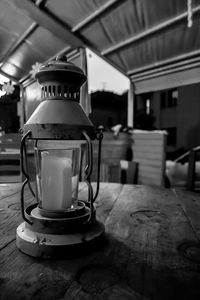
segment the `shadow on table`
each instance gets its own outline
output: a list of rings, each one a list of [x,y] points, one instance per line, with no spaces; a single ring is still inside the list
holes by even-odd
[[[167,266],[156,264],[152,265],[144,253],[132,249],[119,240],[107,235],[105,239],[93,253],[84,253],[78,258],[74,258],[62,260],[44,260],[31,258],[21,253],[20,255],[23,262],[23,272],[14,278],[0,278],[0,299],[9,299],[12,294],[12,299],[56,299],[79,300],[90,299],[88,300],[100,299],[104,300],[109,299],[121,300],[128,299],[132,300],[139,299],[160,299],[164,300],[175,299],[200,299],[200,293],[199,286],[200,282],[199,269],[195,263],[186,263],[181,266]],[[9,289],[7,288],[8,280],[12,280],[12,286],[9,282]],[[16,249],[9,259],[12,260],[12,256],[16,256]],[[14,264],[11,272],[15,272]],[[22,276],[27,279],[21,280]],[[148,254],[153,257],[153,253]],[[24,272],[27,272],[26,277]]]

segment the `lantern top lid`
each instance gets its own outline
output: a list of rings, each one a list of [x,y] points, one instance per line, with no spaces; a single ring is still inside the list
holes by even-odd
[[[47,82],[59,82],[67,84],[71,86],[76,86],[78,90],[78,88],[85,82],[87,78],[82,69],[72,63],[67,61],[67,57],[62,55],[63,56],[57,56],[55,60],[52,60],[48,62],[41,65],[38,72],[36,73],[35,77],[38,81],[40,84],[44,84]]]
[[[31,139],[58,139],[62,140],[67,139],[83,139],[83,132],[86,132],[91,139],[95,139],[95,132],[94,127],[79,103],[80,91],[81,85],[86,81],[86,77],[84,73],[80,68],[69,62],[65,56],[59,56],[54,60],[42,65],[35,76],[38,81],[42,86],[42,93],[41,102],[27,121],[24,126],[23,130],[24,134],[31,132]]]

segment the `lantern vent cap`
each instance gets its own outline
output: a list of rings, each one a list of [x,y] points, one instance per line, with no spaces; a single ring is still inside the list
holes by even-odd
[[[45,84],[45,82],[51,82],[57,81],[65,83],[78,88],[87,80],[87,78],[82,69],[72,63],[67,61],[67,57],[62,55],[63,56],[57,56],[56,59],[50,61],[41,65],[38,72],[35,74],[35,78],[37,79],[40,84]]]

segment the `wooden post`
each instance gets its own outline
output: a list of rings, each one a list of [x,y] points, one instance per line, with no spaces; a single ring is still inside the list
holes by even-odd
[[[188,190],[193,191],[195,186],[195,168],[196,156],[196,152],[193,150],[191,150],[189,156],[188,174],[187,179],[187,188]]]
[[[20,86],[20,100],[19,104],[20,102],[19,109],[20,124],[20,128],[22,128],[23,127],[26,120],[25,107],[25,93],[24,88],[21,84]]]
[[[88,81],[86,81],[84,85],[81,88],[80,99],[80,103],[85,112],[88,117],[91,112],[91,101],[90,96],[88,92]],[[87,64],[86,49],[82,47],[81,49],[80,47],[81,63],[81,67],[85,74],[87,75]]]
[[[130,80],[130,85],[128,94],[128,98],[127,113],[127,126],[129,127],[133,127],[134,125],[134,89],[133,84]]]

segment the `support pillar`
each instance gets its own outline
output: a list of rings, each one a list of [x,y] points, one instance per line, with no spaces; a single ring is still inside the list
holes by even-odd
[[[91,112],[92,112],[91,105],[91,101],[90,96],[88,92],[88,82],[87,80],[81,88],[80,101],[80,103],[85,112],[88,117]],[[81,62],[81,67],[85,74],[87,75],[87,62],[86,49],[82,47],[80,48]]]
[[[127,113],[127,126],[129,127],[133,127],[134,125],[134,89],[133,84],[130,80],[130,85],[128,94],[128,98]]]

